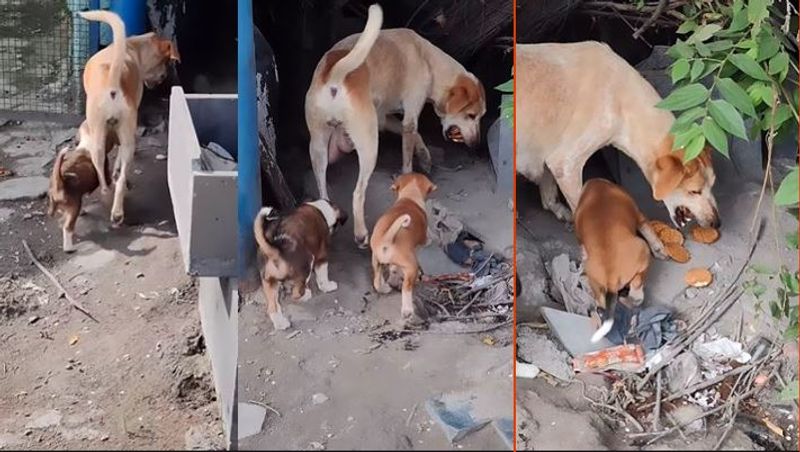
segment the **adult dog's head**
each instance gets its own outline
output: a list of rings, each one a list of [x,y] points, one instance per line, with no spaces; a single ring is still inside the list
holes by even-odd
[[[127,38],[127,43],[135,48],[139,58],[140,68],[143,78],[144,85],[148,88],[152,88],[162,83],[168,76],[171,61],[180,62],[180,57],[176,45],[168,39],[163,38],[152,32]]]
[[[480,142],[480,121],[486,110],[485,92],[481,82],[469,72],[458,76],[441,101],[435,105],[435,110],[441,121],[445,139],[455,142],[465,143],[472,148],[476,147]]]
[[[715,175],[712,165],[711,152],[710,148],[706,148],[698,157],[686,163],[683,162],[683,150],[671,152],[658,158],[655,163],[653,182],[653,195],[656,200],[663,201],[669,210],[673,223],[679,227],[685,226],[693,219],[702,226],[717,228],[721,225],[716,201],[712,192],[712,188],[715,182]]]

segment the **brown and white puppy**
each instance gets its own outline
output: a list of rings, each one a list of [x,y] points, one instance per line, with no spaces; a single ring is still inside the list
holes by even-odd
[[[312,297],[308,284],[313,269],[318,287],[323,292],[335,291],[338,287],[337,283],[328,279],[328,253],[331,235],[336,228],[346,222],[347,214],[329,201],[322,199],[316,201],[305,203],[286,216],[281,217],[270,207],[263,207],[256,217],[254,223],[254,235],[265,261],[261,267],[262,287],[266,300],[268,313],[275,328],[281,330],[288,328],[291,324],[283,314],[279,302],[280,283],[285,282],[292,285],[292,298],[296,301],[304,301]]]
[[[575,232],[582,249],[584,269],[596,301],[600,319],[600,326],[591,339],[595,343],[611,331],[614,321],[614,312],[621,291],[627,290],[630,307],[640,306],[644,297],[644,282],[650,262],[650,252],[661,258],[665,257],[663,246],[630,195],[619,186],[603,179],[591,179],[584,185],[575,214]]]
[[[119,148],[114,170],[120,174],[115,182],[113,201],[110,218],[113,224],[120,225],[124,219],[124,197],[127,190],[127,176],[134,157],[138,110],[145,86],[152,87],[162,82],[167,76],[170,61],[180,61],[176,47],[171,41],[150,33],[126,38],[124,24],[116,13],[98,10],[78,13],[87,20],[103,22],[110,26],[113,34],[113,41],[111,45],[95,54],[88,60],[84,69],[83,82],[86,95],[86,120],[89,134],[82,138],[80,146],[89,150],[94,166],[99,175],[99,185],[103,194],[109,193],[110,180],[99,171],[105,166],[106,154],[103,149],[107,134],[114,133],[118,136]]]
[[[720,222],[715,199],[711,191],[715,178],[710,157],[707,153],[687,164],[682,162],[683,152],[672,152],[673,138],[669,131],[675,120],[673,113],[656,107],[661,98],[655,90],[636,70],[604,44],[596,42],[563,44],[533,44],[517,45],[517,171],[539,185],[544,207],[563,220],[570,220],[581,192],[583,167],[592,154],[606,145],[613,145],[635,161],[652,187],[653,198],[665,203],[675,224],[681,227],[693,219],[703,226],[718,227]],[[564,195],[570,210],[558,202],[558,187]]]
[[[437,188],[426,176],[416,173],[400,175],[394,182],[391,188],[398,195],[395,204],[380,217],[374,228],[370,243],[372,254],[373,286],[378,293],[388,293],[392,290],[383,277],[383,267],[388,265],[401,271],[403,275],[401,294],[402,305],[401,312],[403,320],[409,320],[414,313],[413,304],[413,289],[419,274],[419,266],[416,255],[416,249],[427,243],[427,217],[425,207],[426,198]]]
[[[366,247],[369,241],[364,214],[365,195],[368,183],[376,164],[378,152],[378,131],[384,129],[402,135],[403,173],[412,172],[412,158],[415,154],[421,167],[427,172],[431,165],[430,153],[417,130],[418,118],[425,104],[431,102],[440,120],[445,138],[474,147],[480,142],[479,121],[486,111],[484,90],[479,80],[454,59],[411,30],[407,29],[380,30],[382,23],[382,10],[377,4],[370,6],[365,31],[345,38],[333,46],[320,60],[306,95],[305,106],[306,119],[310,134],[309,151],[321,198],[327,197],[326,175],[327,165],[343,154],[356,149],[359,163],[359,173],[353,196],[354,234],[358,247]],[[404,115],[401,122],[392,115],[400,111]]]
[[[74,252],[73,239],[75,223],[81,211],[83,196],[94,191],[100,184],[88,150],[78,147],[73,150],[66,146],[57,155],[50,178],[50,184],[48,192],[48,215],[54,216],[56,212],[60,212],[62,216],[62,249],[66,252]],[[111,177],[107,162],[105,168],[105,175],[107,179]]]

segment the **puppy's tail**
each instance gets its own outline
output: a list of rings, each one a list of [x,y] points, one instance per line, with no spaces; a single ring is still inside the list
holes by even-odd
[[[121,75],[122,69],[125,63],[126,53],[126,33],[124,23],[118,15],[110,11],[97,10],[93,11],[78,12],[84,19],[106,23],[110,26],[113,35],[112,48],[112,59],[109,72],[109,79],[114,89],[110,93],[112,99],[116,97],[120,88],[121,82]]]
[[[61,172],[63,164],[68,148],[69,147],[64,147],[57,155],[54,162],[51,179],[51,186],[47,214],[52,217],[55,213],[56,203],[61,201],[61,197],[64,191],[64,181]]]
[[[263,207],[258,213],[255,218],[253,228],[255,238],[261,251],[270,259],[276,259],[280,257],[280,250],[269,241],[266,235],[264,228],[265,221],[269,221],[268,219],[269,215],[273,212],[273,208],[269,207]]]
[[[359,37],[356,43],[349,53],[336,63],[331,69],[329,79],[329,83],[333,85],[337,85],[341,84],[346,76],[362,64],[365,60],[376,40],[381,30],[383,17],[382,8],[377,4],[372,4],[368,10],[368,18],[364,30]]]
[[[601,325],[591,338],[591,342],[594,343],[598,342],[612,330],[614,323],[615,313],[615,309],[618,299],[618,293],[605,293],[606,305],[606,309],[601,312]]]
[[[411,218],[409,214],[404,214],[396,218],[387,231],[384,237],[383,242],[384,246],[388,245],[393,243],[397,234],[401,229],[410,226]]]

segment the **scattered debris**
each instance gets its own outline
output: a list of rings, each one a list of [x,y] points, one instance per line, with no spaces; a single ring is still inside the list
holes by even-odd
[[[314,393],[312,397],[312,403],[315,405],[319,405],[324,403],[328,401],[329,400],[328,396],[323,393]]]
[[[72,298],[55,277],[42,265],[40,261],[36,259],[26,240],[22,240],[22,243],[29,257],[36,267],[51,280],[52,283],[60,290],[60,294],[64,296],[73,307],[83,313],[91,319],[98,323],[100,322],[87,310],[82,305]]]
[[[473,403],[469,400],[455,400],[451,397],[447,397],[443,396],[429,399],[425,402],[426,409],[431,417],[443,430],[447,438],[451,443],[460,440],[470,433],[475,431],[483,427],[491,421],[491,419],[476,419],[473,414]]]
[[[286,338],[287,339],[291,339],[301,334],[301,330],[295,330],[287,335]]]
[[[69,339],[69,345],[72,346],[76,345],[77,344],[79,340],[79,336],[75,335],[72,335]]]
[[[155,159],[159,161],[162,161],[167,159],[167,156],[164,154],[160,154],[160,153],[155,155]]]
[[[532,379],[536,377],[540,373],[540,369],[536,366],[532,364],[521,362],[517,359],[516,366],[516,378],[525,378]]]
[[[627,344],[589,353],[579,357],[573,358],[573,369],[577,372],[600,372],[610,370],[616,370],[626,372],[637,372],[643,370],[643,366],[645,362],[644,352],[640,344],[635,345]]]
[[[517,333],[517,358],[523,362],[532,364],[542,371],[555,377],[563,381],[571,381],[573,378],[573,372],[568,363],[569,361],[566,353],[558,349],[554,343],[545,335],[529,327],[519,327]]]

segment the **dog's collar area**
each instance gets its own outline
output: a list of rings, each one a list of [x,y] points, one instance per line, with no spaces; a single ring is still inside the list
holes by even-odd
[[[323,216],[329,228],[333,228],[337,221],[337,217],[336,213],[330,203],[330,202],[324,199],[313,201],[304,203],[317,209]]]

